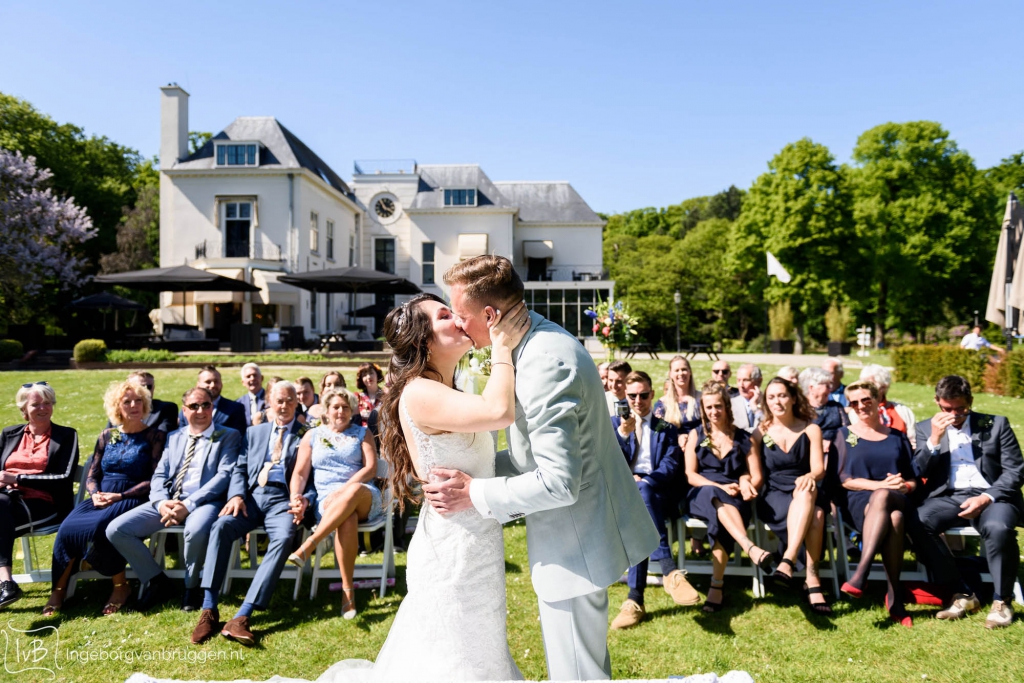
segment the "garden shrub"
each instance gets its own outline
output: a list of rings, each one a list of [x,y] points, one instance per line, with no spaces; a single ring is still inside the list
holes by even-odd
[[[19,359],[24,355],[23,343],[17,340],[5,339],[0,339],[0,362],[7,362]]]
[[[1004,356],[1002,360],[997,366],[995,387],[991,387],[994,392],[1004,396],[1019,398],[1024,398],[1024,351],[1012,351]]]
[[[112,350],[107,352],[106,357],[106,361],[112,363],[142,363],[175,361],[179,360],[178,355],[171,351],[163,349],[143,350]]]
[[[988,354],[949,345],[905,345],[890,349],[890,356],[895,368],[897,381],[929,385],[933,385],[944,376],[954,374],[964,376],[974,387],[983,388],[985,371],[988,363]]]
[[[100,362],[104,361],[107,353],[107,348],[104,340],[94,339],[84,339],[76,344],[73,351],[73,357],[76,362]]]

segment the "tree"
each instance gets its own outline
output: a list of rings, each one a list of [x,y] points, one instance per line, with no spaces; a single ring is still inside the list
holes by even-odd
[[[951,319],[967,320],[970,309],[983,307],[999,232],[992,225],[992,207],[996,204],[990,188],[967,153],[961,150],[937,122],[920,121],[904,123],[886,123],[862,133],[852,155],[857,165],[850,172],[857,237],[862,250],[871,256],[858,276],[857,289],[867,295],[860,299],[873,317],[878,340],[889,326],[919,334],[926,325]]]
[[[856,258],[845,179],[828,148],[806,137],[784,147],[768,164],[769,170],[756,179],[744,199],[742,211],[736,226],[735,239],[730,245],[729,270],[749,285],[749,295],[763,291],[766,302],[772,304],[788,299],[793,307],[798,339],[801,344],[807,322],[819,323],[829,303],[843,295],[843,279],[849,263]],[[767,278],[765,251],[771,251],[793,276],[789,284]]]
[[[189,131],[189,150],[190,154],[195,154],[213,138],[213,134],[210,132],[198,131]]]
[[[133,208],[124,207],[124,219],[117,229],[117,251],[101,256],[101,272],[105,274],[122,272],[158,266],[159,228],[159,187],[152,185],[146,185],[140,190],[136,204]]]
[[[48,170],[37,167],[35,159],[0,148],[0,236],[0,301],[9,321],[15,321],[32,309],[31,298],[40,293],[47,284],[65,290],[84,281],[84,260],[79,253],[79,247],[96,234],[88,214],[70,199],[61,199],[45,185],[52,175]]]
[[[1024,201],[1024,152],[1020,152],[1001,160],[1000,164],[984,171],[984,175],[990,184],[994,195],[995,205],[993,211],[996,225],[1000,225],[1004,216],[1005,208],[1009,193],[1014,192],[1020,201]]]

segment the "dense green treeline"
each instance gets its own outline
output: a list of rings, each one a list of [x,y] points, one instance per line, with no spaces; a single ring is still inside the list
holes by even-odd
[[[616,280],[616,297],[627,302],[644,319],[643,335],[650,341],[674,345],[675,324],[674,291],[682,293],[680,312],[683,343],[731,340],[731,346],[760,347],[759,335],[767,334],[766,306],[788,300],[792,308],[797,340],[814,344],[826,342],[825,313],[833,303],[850,308],[853,323],[871,325],[877,333],[922,339],[927,328],[969,323],[975,309],[984,310],[999,231],[1008,193],[1024,191],[1024,153],[1012,154],[995,167],[981,170],[937,122],[920,121],[879,125],[860,135],[849,164],[838,164],[829,148],[805,138],[787,145],[768,162],[768,168],[746,191],[733,187],[713,196],[693,198],[663,209],[649,208],[608,216],[604,234],[604,262],[611,278]],[[765,251],[772,251],[793,277],[787,285],[767,276]]]

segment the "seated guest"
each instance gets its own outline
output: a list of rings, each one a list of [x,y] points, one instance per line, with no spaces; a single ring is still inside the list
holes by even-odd
[[[223,384],[221,374],[213,365],[203,367],[198,374],[197,385],[207,389],[214,398],[214,423],[219,426],[224,426],[240,432],[243,436],[250,423],[246,421],[245,409],[243,405],[235,401],[229,400],[221,395]],[[188,426],[183,414],[179,414],[178,425],[180,429]]]
[[[794,384],[798,384],[800,371],[796,368],[792,366],[783,366],[776,374],[776,376],[785,379]]]
[[[310,423],[309,410],[315,405],[319,404],[319,396],[315,392],[312,380],[308,377],[302,376],[295,381],[295,385],[297,389],[298,408],[306,417],[306,423],[309,428],[316,426],[320,422]]]
[[[1024,463],[1018,441],[1005,417],[971,412],[973,398],[970,385],[965,378],[951,374],[937,383],[935,400],[940,412],[930,419],[918,423],[915,464],[919,475],[926,483],[918,514],[923,535],[912,531],[916,548],[936,581],[953,594],[950,606],[936,614],[939,619],[959,619],[981,608],[980,601],[961,577],[949,549],[940,537],[947,529],[971,525],[981,534],[988,567],[994,583],[993,604],[985,624],[988,629],[1010,626],[1013,616],[1011,605],[1019,561],[1019,549],[1015,527],[1024,519],[1024,502],[1020,490],[1024,480]]]
[[[817,569],[822,550],[825,511],[830,505],[821,495],[820,485],[826,475],[820,428],[814,423],[815,413],[797,386],[788,380],[777,377],[769,382],[763,395],[765,419],[753,434],[753,441],[760,446],[766,485],[756,504],[759,517],[778,537],[786,549],[774,576],[788,585],[792,581],[800,548],[806,543],[806,590],[809,604],[816,613],[831,615],[832,611],[823,595]]]
[[[326,412],[321,425],[307,432],[301,442],[295,467],[291,477],[291,508],[297,523],[301,521],[309,501],[300,492],[306,490],[311,469],[317,502],[315,513],[318,523],[314,533],[287,559],[300,567],[312,556],[320,542],[336,530],[334,546],[338,566],[341,574],[344,596],[341,610],[345,620],[356,617],[354,578],[355,559],[358,553],[358,526],[360,522],[383,517],[381,493],[373,481],[376,476],[377,452],[372,435],[366,427],[353,423],[353,414],[358,407],[358,399],[345,389],[332,389],[322,396]]]
[[[680,436],[680,448],[685,444],[685,435],[700,424],[700,411],[699,406],[700,392],[696,390],[690,363],[684,356],[679,355],[671,358],[668,379],[665,384],[665,395],[654,404],[654,415],[675,426]]]
[[[878,408],[882,424],[902,432],[908,436],[912,447],[916,445],[916,418],[912,410],[904,404],[887,400],[887,393],[891,385],[892,379],[891,373],[882,366],[875,364],[869,364],[862,369],[859,382],[870,382],[879,388],[879,404]],[[855,422],[857,418],[857,411],[851,411],[850,421]]]
[[[246,393],[236,401],[244,408],[246,425],[255,425],[254,419],[255,415],[266,409],[266,392],[263,386],[263,377],[260,367],[255,363],[250,362],[241,367],[241,380]]]
[[[799,384],[810,405],[816,412],[815,424],[819,426],[822,434],[824,452],[828,452],[830,447],[835,440],[837,431],[841,427],[847,425],[848,421],[843,405],[829,398],[832,384],[832,376],[823,370],[816,368],[807,368],[800,373]]]
[[[882,424],[878,407],[880,394],[876,385],[870,382],[858,382],[846,387],[847,400],[859,419],[848,427],[840,428],[837,434],[838,470],[842,485],[847,491],[846,515],[861,535],[863,546],[861,559],[853,576],[840,589],[855,598],[861,597],[875,554],[880,551],[888,583],[885,604],[893,620],[907,627],[912,627],[912,619],[905,609],[900,581],[904,550],[905,516],[911,513],[909,496],[917,487],[912,461],[912,449],[905,434]]]
[[[842,379],[844,375],[844,368],[842,362],[837,358],[830,358],[823,359],[821,369],[828,373],[831,379],[829,399],[841,404],[845,408],[849,407],[845,393],[846,386],[842,384]]]
[[[357,369],[357,388],[361,391],[358,395],[359,407],[359,413],[364,421],[369,416],[370,412],[379,409],[387,389],[381,385],[384,379],[384,375],[380,367],[373,363],[364,363]]]
[[[661,542],[650,558],[660,564],[665,589],[678,605],[693,605],[700,601],[699,595],[688,582],[683,572],[676,568],[668,540],[666,522],[669,512],[678,505],[678,497],[681,453],[677,428],[652,414],[653,392],[649,375],[641,371],[634,371],[626,377],[626,394],[631,410],[629,418],[611,417],[619,445],[637,483],[639,491],[661,537]],[[644,591],[647,584],[648,558],[628,571],[629,594],[611,625],[612,629],[623,629],[635,626],[644,618]]]
[[[706,613],[722,609],[724,578],[727,561],[736,541],[740,542],[743,550],[754,563],[770,574],[773,569],[772,554],[758,547],[746,536],[751,514],[750,501],[756,498],[762,479],[759,453],[746,432],[735,428],[727,386],[711,380],[701,390],[701,413],[702,425],[688,434],[685,453],[685,471],[691,488],[686,496],[691,516],[707,522],[707,536],[713,540],[712,553],[713,567],[711,585],[703,609]]]
[[[764,417],[761,405],[761,384],[763,380],[760,368],[752,364],[744,364],[737,370],[738,393],[732,397],[732,411],[736,427],[749,433],[753,432],[756,427]]]
[[[730,365],[727,361],[721,360],[713,362],[711,373],[711,381],[719,382],[726,386],[728,393],[731,398],[737,396],[739,392],[737,388],[729,385],[732,372]]]
[[[107,539],[131,565],[143,586],[149,584],[136,606],[136,610],[142,612],[168,601],[175,593],[173,582],[159,567],[144,541],[162,528],[184,524],[185,589],[184,609],[190,612],[198,606],[201,574],[198,562],[204,557],[211,527],[225,503],[228,484],[241,447],[241,435],[235,430],[214,425],[212,411],[213,398],[207,389],[196,387],[186,392],[182,398],[188,428],[171,432],[151,482],[149,502],[116,518],[106,529]]]
[[[272,406],[267,402],[264,408],[260,411],[254,414],[252,424],[256,425],[274,421],[274,414]],[[282,377],[274,375],[266,380],[265,392],[269,395],[274,385],[278,382],[283,381]],[[296,409],[298,416],[298,403]]]
[[[163,432],[168,433],[176,429],[178,406],[172,402],[163,401],[153,398],[151,411],[145,422],[147,426],[155,426]],[[149,391],[151,396],[155,396],[155,378],[150,372],[136,371],[129,375],[127,379],[145,386]],[[116,426],[108,421],[107,428]]]
[[[319,396],[323,397],[327,391],[339,388],[346,388],[346,382],[343,376],[338,372],[332,371],[325,374],[321,379],[319,385]],[[322,403],[318,401],[308,409],[307,414],[310,426],[316,426],[312,423],[321,419],[324,412],[324,407]]]
[[[604,362],[597,365],[598,369],[599,376],[606,391],[608,390],[608,368],[611,363]]]
[[[632,371],[630,364],[625,361],[615,361],[610,364],[608,368],[608,388],[605,395],[609,410],[609,415],[614,417],[617,413],[617,407],[627,405],[625,394],[626,378]]]
[[[296,420],[296,390],[293,384],[282,379],[269,389],[269,409],[273,411],[274,420],[252,427],[246,434],[247,447],[237,460],[228,490],[228,500],[212,528],[204,562],[201,586],[204,592],[201,617],[192,634],[193,644],[202,643],[217,632],[246,646],[252,646],[256,640],[248,625],[253,610],[267,607],[287,558],[296,527],[291,516],[288,483],[291,478],[300,441],[306,428]],[[219,590],[230,562],[232,543],[262,525],[269,538],[268,548],[237,614],[221,628],[218,608]]]
[[[72,478],[79,454],[77,432],[73,429],[52,423],[52,415],[56,400],[55,392],[45,381],[22,385],[16,393],[15,402],[27,423],[4,428],[0,437],[0,609],[22,598],[22,590],[13,580],[12,569],[14,540],[36,528],[60,523],[68,514],[73,506]]]
[[[52,592],[43,612],[44,616],[51,616],[62,606],[68,581],[81,559],[81,570],[91,568],[113,579],[113,590],[102,611],[105,616],[118,612],[129,599],[130,591],[125,573],[126,560],[109,542],[106,535],[107,526],[119,516],[146,502],[149,497],[152,476],[163,451],[166,435],[155,426],[146,426],[145,419],[150,412],[151,398],[148,388],[133,382],[113,383],[104,395],[104,404],[108,417],[117,427],[105,429],[98,438],[86,481],[86,488],[91,497],[76,507],[61,524],[54,543],[52,557]]]

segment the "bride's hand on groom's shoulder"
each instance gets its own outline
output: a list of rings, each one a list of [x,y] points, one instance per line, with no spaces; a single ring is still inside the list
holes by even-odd
[[[511,350],[516,347],[529,330],[530,322],[529,313],[524,302],[520,301],[510,310],[506,312],[498,310],[495,318],[491,321],[489,329],[492,345],[496,347],[504,346]]]
[[[435,467],[431,469],[428,482],[423,487],[424,494],[429,503],[442,515],[455,513],[473,507],[469,491],[472,478],[462,471]]]

